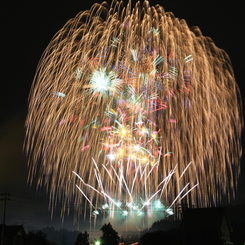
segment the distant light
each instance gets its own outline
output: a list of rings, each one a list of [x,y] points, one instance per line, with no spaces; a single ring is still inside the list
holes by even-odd
[[[135,211],[139,210],[139,207],[136,205],[132,205],[132,209]]]
[[[144,135],[144,134],[148,133],[148,132],[147,128],[145,128],[143,127],[140,132],[140,134]]]
[[[107,209],[109,206],[107,203],[102,205],[102,209]]]
[[[112,161],[116,159],[116,156],[113,154],[108,154],[107,157]]]
[[[155,200],[154,203],[153,203],[155,208],[158,209],[165,207],[164,206],[161,202],[160,200]]]
[[[151,135],[152,139],[156,139],[157,137],[157,132],[153,132]]]
[[[139,146],[141,145],[135,145],[133,148],[136,150],[134,151],[139,151],[141,147]]]
[[[137,51],[135,49],[131,49],[131,53],[134,61],[137,62],[138,60],[137,55]]]
[[[98,92],[102,94],[109,92],[116,92],[119,88],[122,82],[122,80],[121,80],[116,77],[116,73],[114,71],[106,72],[106,68],[102,68],[93,72],[93,73],[90,80],[90,86],[92,89],[93,90]]]
[[[93,213],[94,216],[99,215],[99,211],[98,210],[94,210]]]
[[[67,96],[63,93],[59,92],[55,92],[54,95],[57,95],[59,97],[64,97]]]
[[[166,213],[169,215],[173,215],[174,213],[172,209],[171,208],[167,208],[169,209],[166,209]]]
[[[151,27],[150,29],[150,33],[151,31],[154,35],[158,35],[160,32],[158,28]]]
[[[148,158],[147,157],[143,157],[145,158],[141,159],[141,161],[146,163],[147,161],[148,163]],[[148,203],[147,205],[149,205]]]
[[[143,206],[147,206],[151,204],[149,203],[151,202],[147,201],[143,203]]]
[[[138,211],[137,214],[139,216],[141,216],[145,213],[142,211]]]
[[[128,215],[128,211],[124,210],[123,209],[122,214],[123,216],[127,216]]]
[[[117,207],[119,207],[123,204],[119,201],[115,203]]]
[[[74,75],[76,79],[80,79],[82,76],[81,68],[79,66],[77,69],[76,67],[76,71],[75,69]]]
[[[127,206],[130,208],[132,207],[132,203],[131,202],[127,202],[126,205]]]

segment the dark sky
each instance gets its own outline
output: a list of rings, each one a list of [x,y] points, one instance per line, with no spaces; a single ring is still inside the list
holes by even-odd
[[[49,225],[61,227],[59,218],[51,221],[48,210],[48,199],[43,198],[44,194],[36,193],[34,188],[28,186],[26,180],[27,171],[26,162],[22,149],[24,134],[24,122],[26,114],[29,90],[34,76],[35,70],[42,53],[54,34],[71,18],[81,11],[88,9],[96,2],[101,3],[101,1],[67,0],[30,1],[24,0],[0,0],[0,30],[1,36],[0,69],[1,79],[0,114],[1,118],[0,123],[0,193],[4,193],[6,189],[11,195],[11,200],[7,204],[6,224],[12,224],[17,223],[38,228]],[[164,7],[165,11],[173,12],[176,17],[186,20],[189,26],[199,26],[204,36],[209,36],[219,48],[223,49],[229,54],[234,68],[235,76],[244,100],[245,95],[244,76],[245,39],[244,28],[244,2],[240,0],[231,1],[217,0],[167,0],[159,2],[155,0],[149,2],[155,6],[158,2]],[[245,204],[245,196],[241,194],[245,181],[240,181],[237,204]],[[3,211],[3,202],[0,202],[0,223],[2,223]],[[63,227],[70,227],[70,222],[65,220]]]

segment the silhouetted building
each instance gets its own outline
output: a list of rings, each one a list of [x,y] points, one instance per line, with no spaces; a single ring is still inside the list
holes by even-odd
[[[223,245],[232,244],[230,237],[232,230],[230,223],[225,211],[225,208],[199,208],[195,209],[186,209],[183,213],[183,219],[181,224],[181,228],[183,233],[183,244],[193,245],[196,244],[202,245],[206,244],[213,245]]]
[[[16,225],[10,226],[4,225],[0,225],[1,243],[1,245],[26,245],[27,243],[27,235],[22,225]]]

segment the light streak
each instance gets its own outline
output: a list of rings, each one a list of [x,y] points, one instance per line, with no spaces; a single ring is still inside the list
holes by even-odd
[[[156,66],[160,64],[162,61],[163,63],[164,58],[163,57],[158,55],[157,57],[156,55],[156,57],[152,63],[155,67]]]
[[[164,157],[169,156],[173,155],[172,154],[172,152],[167,152],[169,153],[164,154]]]
[[[59,97],[65,97],[66,95],[65,94],[60,92],[55,92],[57,93],[53,93]]]
[[[137,62],[138,60],[137,55],[137,51],[133,49],[131,49],[132,56],[134,61]]]
[[[193,60],[193,59],[192,55],[189,55],[184,58],[184,59],[186,63]]]
[[[82,147],[81,151],[83,151],[89,148],[91,146],[89,145]]]
[[[89,199],[81,189],[81,188],[76,185],[77,188],[82,194],[90,204],[93,208],[94,207],[92,203]]]

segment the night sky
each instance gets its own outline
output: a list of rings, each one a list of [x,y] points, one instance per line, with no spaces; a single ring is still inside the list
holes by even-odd
[[[6,224],[23,224],[27,227],[33,227],[38,228],[48,226],[62,227],[72,229],[71,223],[73,217],[67,218],[62,225],[58,214],[52,221],[48,210],[48,195],[42,192],[36,192],[35,187],[30,187],[27,183],[27,169],[25,156],[22,150],[24,135],[24,123],[27,111],[28,95],[38,62],[45,48],[53,36],[69,19],[74,17],[78,12],[88,9],[96,2],[102,3],[94,0],[86,1],[73,0],[65,1],[47,0],[49,1],[4,0],[0,2],[0,24],[1,38],[0,67],[1,79],[0,114],[1,118],[0,123],[0,194],[6,191],[12,195],[7,203]],[[154,6],[158,3],[163,6],[166,12],[173,12],[175,16],[186,21],[189,26],[199,26],[204,36],[210,36],[216,45],[227,52],[232,62],[236,79],[241,91],[243,101],[245,97],[244,73],[245,55],[244,47],[245,41],[244,28],[244,2],[240,0],[231,1],[217,0],[213,1],[209,0],[172,0],[158,1],[154,0],[149,3]],[[245,177],[241,177],[236,205],[245,204],[244,183]],[[0,224],[2,223],[3,211],[3,201],[0,201]],[[60,212],[58,206],[56,214]],[[244,165],[244,159],[241,164]]]

